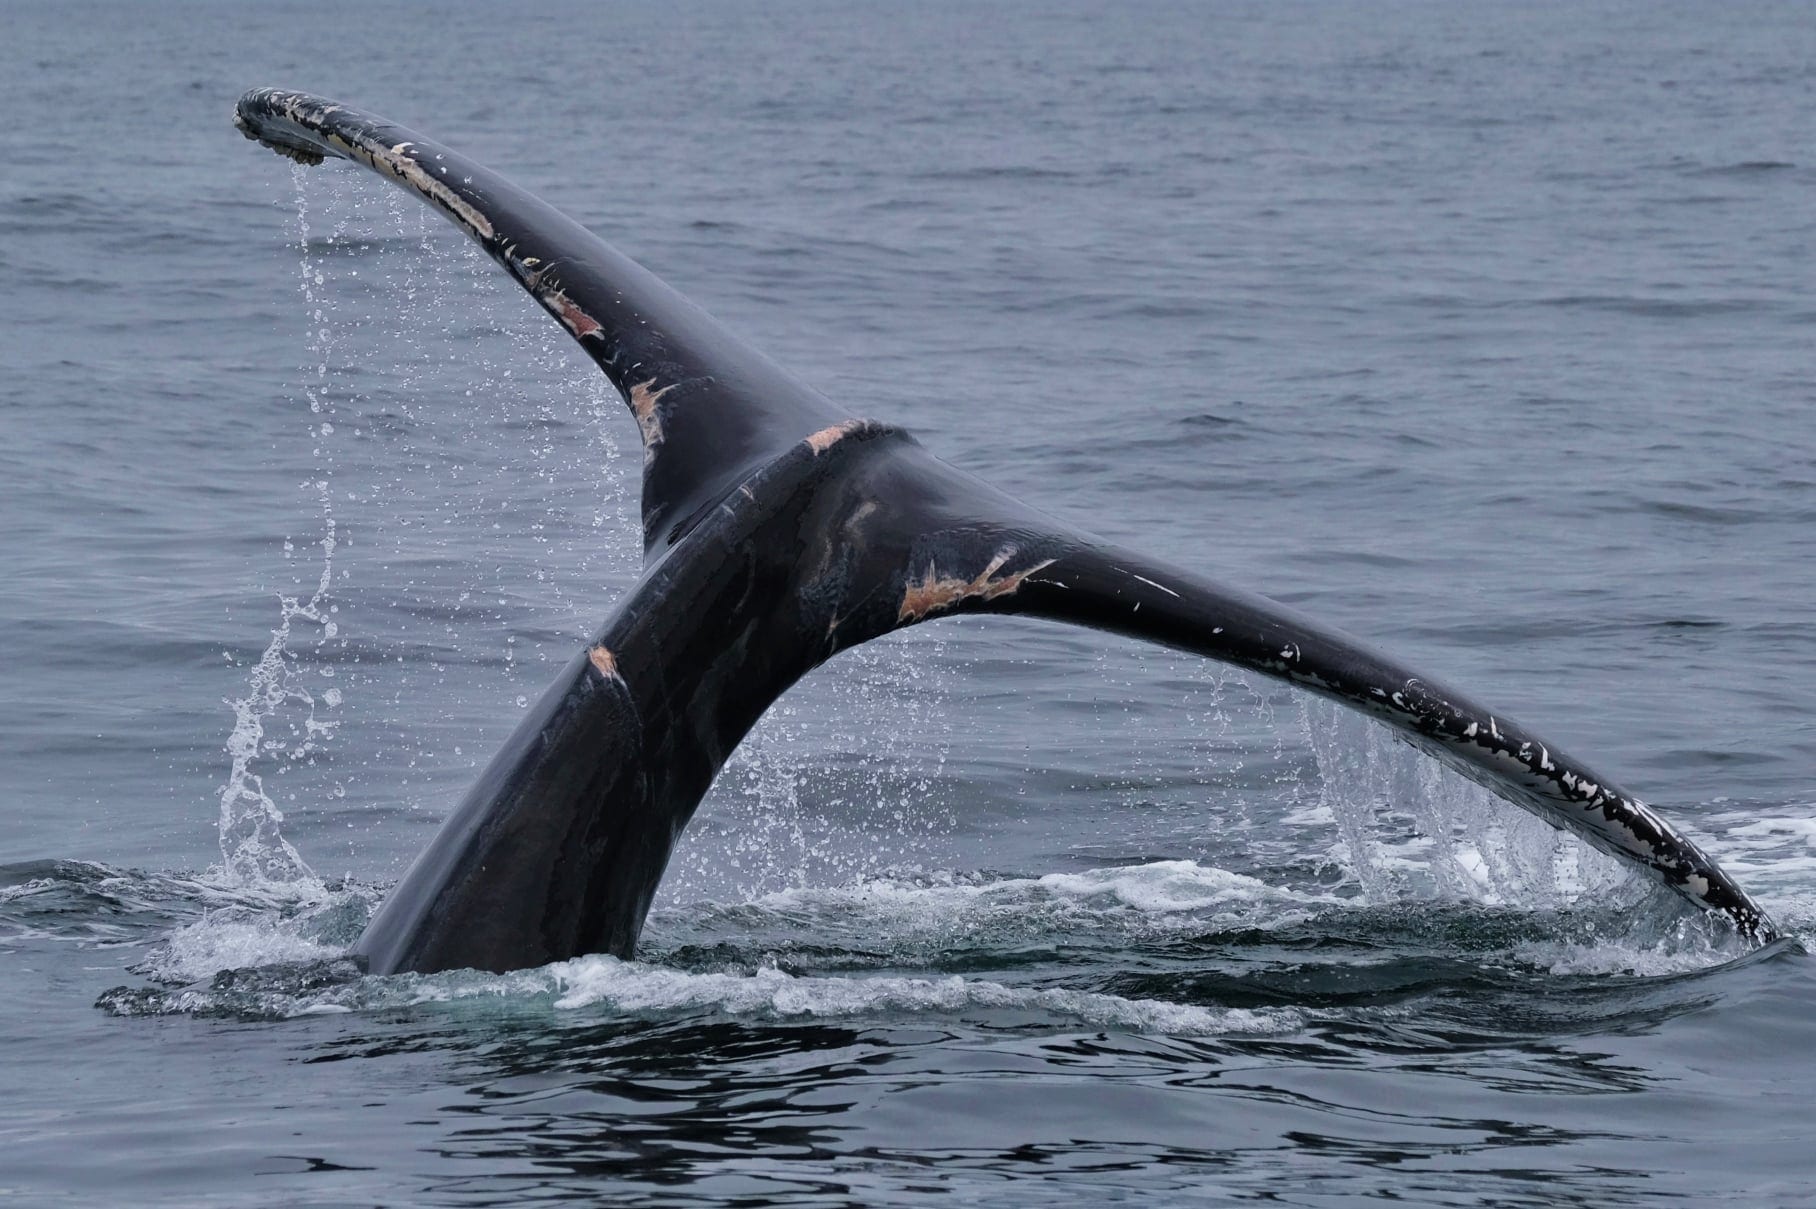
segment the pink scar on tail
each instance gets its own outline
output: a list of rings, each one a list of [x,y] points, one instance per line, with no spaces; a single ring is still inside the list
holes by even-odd
[[[998,552],[981,572],[971,580],[939,575],[930,561],[921,580],[908,582],[898,613],[898,622],[915,621],[971,598],[988,600],[1016,592],[1028,576],[1052,564],[1055,560],[1049,559],[1011,574],[993,579],[1016,550],[1012,546]]]
[[[805,443],[809,445],[816,457],[853,431],[863,427],[865,422],[861,420],[848,420],[822,429],[805,438]]]
[[[623,684],[623,679],[618,671],[615,656],[605,645],[599,645],[589,649],[588,656],[591,664],[606,680],[615,680]]]
[[[546,300],[560,321],[578,339],[596,336],[602,332],[602,326],[563,293],[555,292],[548,296]]]
[[[629,388],[629,403],[639,426],[644,446],[646,463],[653,459],[655,447],[664,440],[660,413],[657,409],[658,401],[673,388],[675,384],[652,390],[657,379],[652,378]]]

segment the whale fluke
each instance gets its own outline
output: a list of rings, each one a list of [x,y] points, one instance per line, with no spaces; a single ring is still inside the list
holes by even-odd
[[[473,967],[501,972],[594,952],[630,957],[675,842],[726,759],[767,708],[800,677],[841,650],[920,621],[968,613],[1016,613],[1112,631],[1251,669],[1363,711],[1497,794],[1645,871],[1758,943],[1777,935],[1771,920],[1715,863],[1629,791],[1498,713],[1289,608],[1096,539],[935,458],[901,428],[852,415],[748,348],[671,288],[575,222],[496,174],[395,124],[307,94],[260,88],[241,97],[234,120],[244,134],[305,163],[333,156],[361,163],[426,200],[471,236],[581,344],[626,399],[643,437],[645,571],[601,631],[570,663],[389,896],[354,948],[375,973]]]

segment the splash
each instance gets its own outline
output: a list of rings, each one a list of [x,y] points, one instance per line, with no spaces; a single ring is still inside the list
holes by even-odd
[[[329,486],[333,462],[325,439],[333,434],[334,405],[325,387],[335,337],[316,295],[326,278],[310,251],[307,198],[299,168],[295,173],[295,237],[300,250],[300,288],[311,319],[309,348],[317,365],[301,389],[311,414],[310,433],[317,438],[318,475],[304,485],[315,494],[323,525],[320,569],[310,595],[279,596],[280,622],[249,676],[246,696],[228,701],[235,723],[225,746],[232,765],[220,795],[219,842],[226,877],[242,884],[290,884],[320,888],[320,880],[280,831],[284,816],[265,787],[264,766],[273,762],[307,760],[332,737],[337,723],[322,714],[340,705],[340,690],[330,687],[318,697],[304,683],[289,645],[299,623],[317,628],[319,645],[337,636],[330,597],[338,535]],[[267,724],[276,722],[289,707],[299,707],[305,715],[290,728],[297,741],[267,737]]]
[[[745,898],[786,888],[845,884],[953,856],[942,841],[958,827],[955,813],[942,795],[940,780],[949,751],[950,723],[941,707],[943,642],[937,634],[895,636],[845,652],[778,701],[735,751],[678,848],[660,896],[667,903],[690,897]]]
[[[312,466],[302,486],[310,498],[317,534],[284,544],[286,558],[317,557],[279,599],[276,625],[236,701],[227,751],[232,765],[220,795],[219,838],[225,874],[247,883],[314,883],[315,874],[285,834],[284,812],[299,801],[344,799],[367,766],[430,768],[432,775],[400,778],[410,807],[441,804],[475,756],[437,740],[435,723],[459,715],[462,733],[538,692],[546,663],[563,658],[596,622],[600,578],[633,573],[638,543],[619,446],[611,434],[615,397],[602,375],[576,371],[569,343],[528,301],[498,301],[489,265],[465,240],[448,244],[428,215],[390,189],[336,174],[297,172],[290,225],[307,334],[305,355],[292,394]],[[349,601],[362,605],[357,644],[347,645]],[[482,684],[468,669],[477,666],[505,683]],[[399,581],[398,566],[433,577]],[[353,580],[369,583],[364,596],[350,596]],[[429,698],[440,717],[420,713]]]
[[[319,884],[319,879],[280,831],[284,816],[265,788],[263,774],[254,770],[264,761],[286,755],[291,759],[304,759],[333,732],[333,723],[317,719],[317,699],[302,683],[290,663],[289,641],[297,619],[321,625],[330,636],[333,623],[325,619],[323,600],[332,570],[332,529],[324,539],[324,564],[318,591],[306,601],[281,596],[281,621],[249,677],[247,696],[228,701],[236,721],[226,744],[232,767],[220,798],[219,838],[225,876],[241,884]],[[266,723],[294,703],[308,711],[302,721],[301,743],[265,739]],[[326,693],[322,704],[333,703]]]
[[[179,986],[213,978],[221,974],[279,965],[339,960],[369,920],[379,898],[374,888],[344,883],[322,887],[320,895],[296,896],[269,887],[255,896],[224,900],[217,891],[204,900],[200,916],[169,933],[144,958],[131,967],[134,972],[167,986]]]
[[[1650,888],[1613,860],[1421,754],[1380,725],[1332,703],[1305,698],[1302,721],[1322,779],[1319,809],[1336,827],[1340,839],[1332,855],[1347,867],[1364,901],[1383,903],[1409,898],[1446,899],[1547,910],[1607,895],[1638,901]]]

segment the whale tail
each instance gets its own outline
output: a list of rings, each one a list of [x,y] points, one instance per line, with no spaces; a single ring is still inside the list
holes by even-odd
[[[581,226],[491,171],[401,127],[307,94],[260,89],[240,99],[235,122],[246,135],[307,163],[331,156],[356,161],[418,195],[466,231],[578,341],[623,395],[644,439],[643,517],[647,570],[618,609],[527,717],[376,915],[356,947],[374,971],[523,967],[594,951],[630,956],[674,843],[725,760],[764,711],[802,675],[840,650],[923,620],[972,612],[1018,613],[1111,631],[1241,666],[1330,698],[1379,720],[1496,793],[1643,870],[1758,941],[1776,934],[1766,914],[1708,858],[1635,796],[1501,715],[1286,607],[1115,547],[1037,511],[934,457],[901,429],[854,417],[741,343],[679,294]]]

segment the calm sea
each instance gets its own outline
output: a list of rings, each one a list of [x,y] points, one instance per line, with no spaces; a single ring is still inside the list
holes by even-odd
[[[108,4],[15,0],[0,19],[0,1198],[27,1205],[934,1204],[1816,1204],[1816,973],[1801,949],[1816,933],[1816,23],[1807,4]],[[592,957],[511,976],[354,977],[335,958],[520,715],[637,574],[635,425],[563,334],[433,214],[345,165],[295,170],[231,130],[234,98],[264,83],[306,88],[397,119],[499,168],[619,244],[810,383],[1053,514],[1336,622],[1518,717],[1644,792],[1754,890],[1795,939],[1752,957],[1671,901],[1353,719],[1219,667],[1036,622],[944,621],[842,656],[782,700],[721,778],[678,853],[636,963]]]

